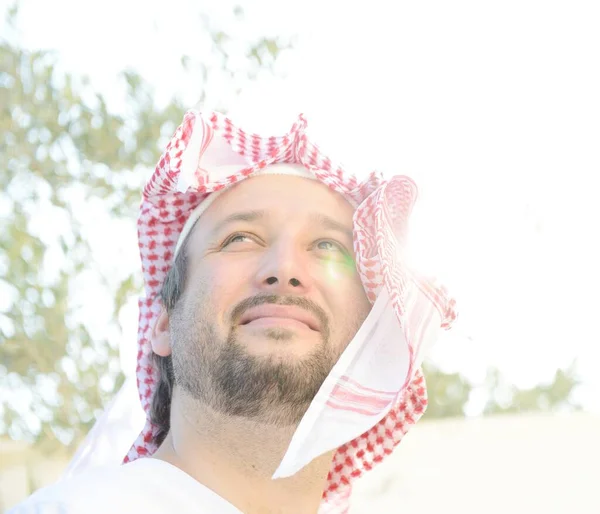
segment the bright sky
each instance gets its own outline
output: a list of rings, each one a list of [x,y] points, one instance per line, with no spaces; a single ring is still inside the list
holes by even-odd
[[[296,33],[300,36],[295,49],[283,55],[277,68],[283,79],[264,77],[245,89],[230,114],[255,130],[287,129],[301,110],[307,114],[315,138],[329,152],[357,170],[379,169],[413,176],[421,189],[412,230],[415,260],[420,268],[442,277],[459,300],[460,318],[455,330],[438,344],[433,357],[445,370],[462,371],[474,380],[482,380],[487,365],[497,366],[522,388],[551,378],[557,367],[566,367],[576,357],[587,386],[579,394],[589,408],[600,411],[600,331],[599,327],[600,249],[598,242],[600,167],[600,7],[596,1],[554,1],[506,0],[502,2],[465,1],[391,2],[373,0],[367,3],[257,0],[245,2],[246,23],[231,23],[230,1],[208,3],[216,25],[234,36],[232,51],[239,57],[245,48],[235,44],[257,36]],[[129,66],[137,70],[155,86],[159,103],[178,93],[193,107],[198,98],[201,82],[180,72],[180,56],[185,53],[199,60],[208,58],[208,40],[196,15],[202,4],[188,0],[106,0],[102,3],[77,0],[22,0],[21,25],[27,46],[57,49],[64,69],[90,75],[97,90],[109,96],[116,110],[122,101],[115,73]],[[104,269],[136,269],[135,219],[118,225],[93,205],[84,216],[90,220],[102,219],[106,230],[95,232],[96,256]],[[126,363],[130,368],[135,344],[136,308],[133,301],[121,314]],[[208,98],[231,105],[232,84],[214,82]],[[107,235],[118,231],[119,251],[106,250]],[[103,330],[104,312],[94,310],[98,332]]]

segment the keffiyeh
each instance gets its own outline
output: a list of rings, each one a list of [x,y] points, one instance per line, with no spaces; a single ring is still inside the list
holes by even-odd
[[[220,113],[188,111],[165,150],[144,190],[138,225],[138,232],[145,291],[139,302],[139,316],[137,380],[141,404],[147,415],[146,424],[125,458],[126,462],[151,455],[157,448],[153,442],[155,429],[149,418],[151,400],[159,377],[153,363],[150,337],[152,328],[161,310],[159,291],[173,260],[177,244],[187,220],[194,211],[198,217],[203,204],[228,187],[276,165],[287,167],[320,181],[344,196],[355,208],[353,223],[356,267],[367,295],[373,306],[371,312],[327,378],[297,429],[287,452],[274,477],[290,476],[326,450],[335,452],[319,512],[346,512],[353,481],[385,458],[423,414],[427,401],[425,382],[420,367],[424,354],[437,338],[440,329],[448,329],[456,317],[455,304],[440,285],[419,275],[407,266],[405,256],[408,222],[417,194],[416,184],[405,175],[386,178],[374,171],[361,183],[341,165],[332,161],[308,137],[306,120],[301,115],[285,135],[268,137],[246,132]]]

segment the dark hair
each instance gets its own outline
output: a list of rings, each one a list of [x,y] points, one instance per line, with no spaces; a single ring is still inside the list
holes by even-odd
[[[174,380],[172,360],[171,356],[163,357],[153,353],[154,364],[158,371],[158,383],[151,402],[150,417],[152,423],[158,428],[153,441],[158,445],[162,444],[170,429],[170,411]],[[182,295],[184,289],[187,270],[187,253],[186,249],[189,233],[177,254],[173,264],[167,274],[159,294],[161,300],[170,316]]]

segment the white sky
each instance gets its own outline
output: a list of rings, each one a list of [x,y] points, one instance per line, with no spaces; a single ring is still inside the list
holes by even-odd
[[[499,2],[466,1],[390,2],[375,0],[350,7],[348,2],[291,2],[259,0],[245,2],[246,23],[231,23],[229,1],[210,2],[210,13],[217,25],[235,36],[232,46],[251,37],[299,32],[298,46],[283,56],[277,67],[287,78],[274,80],[265,75],[254,86],[245,85],[241,99],[233,104],[232,115],[255,130],[287,129],[299,111],[306,112],[315,137],[329,153],[356,169],[376,169],[413,176],[421,189],[412,231],[415,259],[421,269],[440,275],[459,299],[460,317],[455,330],[437,345],[433,358],[447,370],[459,370],[480,381],[488,365],[497,366],[522,388],[551,378],[555,370],[577,358],[587,386],[580,393],[588,408],[600,411],[600,315],[600,247],[598,243],[600,167],[600,8],[598,2],[510,0]],[[159,103],[178,93],[192,106],[197,101],[201,83],[179,72],[183,52],[199,60],[208,58],[207,38],[196,14],[202,5],[191,0],[149,1],[22,0],[21,24],[25,45],[58,49],[63,68],[90,75],[94,86],[120,108],[121,97],[115,73],[132,66],[155,86]],[[98,261],[103,269],[136,269],[135,219],[119,225],[109,221],[99,208],[84,215],[90,219],[104,219],[106,229],[95,233]],[[130,365],[134,347],[137,315],[133,301],[120,317],[129,350],[123,360]],[[231,84],[214,83],[210,99],[231,103]],[[107,234],[121,246],[118,251],[106,249]],[[102,316],[95,310],[97,329],[102,331]]]

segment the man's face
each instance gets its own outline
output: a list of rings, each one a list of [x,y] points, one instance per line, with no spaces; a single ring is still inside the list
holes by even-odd
[[[218,198],[198,220],[184,249],[187,259],[185,291],[168,319],[176,385],[193,398],[226,414],[243,416],[282,426],[298,423],[331,369],[372,308],[366,297],[353,260],[352,222],[353,209],[342,196],[316,181],[292,176],[270,175],[246,179]]]

